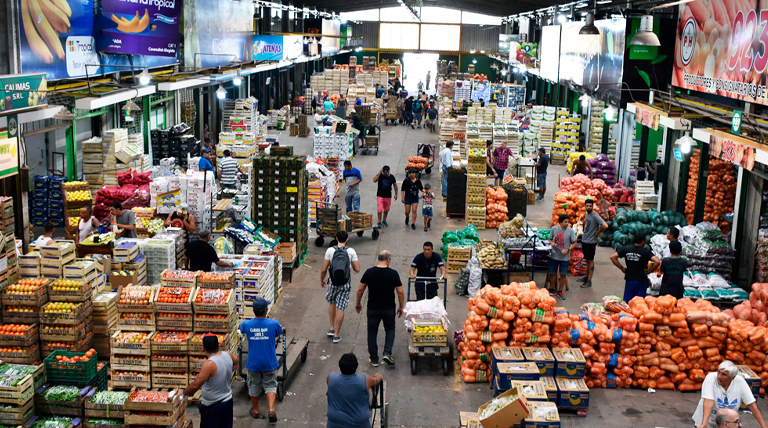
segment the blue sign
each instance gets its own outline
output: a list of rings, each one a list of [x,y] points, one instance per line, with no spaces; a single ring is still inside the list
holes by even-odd
[[[254,35],[253,48],[253,60],[258,61],[278,61],[284,59],[284,53],[283,36],[265,35]]]
[[[683,161],[683,155],[680,149],[678,148],[673,148],[674,158],[678,161]]]

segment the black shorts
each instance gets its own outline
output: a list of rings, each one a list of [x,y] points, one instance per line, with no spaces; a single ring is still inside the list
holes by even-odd
[[[584,259],[588,261],[592,261],[594,260],[597,244],[595,243],[589,244],[591,243],[582,243],[582,250],[584,257]]]

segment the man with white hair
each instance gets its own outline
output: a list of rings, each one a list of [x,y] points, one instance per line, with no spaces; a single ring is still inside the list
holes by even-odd
[[[762,428],[768,428],[757,405],[754,397],[743,377],[739,375],[739,371],[736,365],[730,361],[724,361],[719,366],[717,372],[710,373],[706,376],[701,389],[701,398],[695,413],[692,418],[697,428],[717,428],[724,425],[719,425],[716,416],[721,409],[730,409],[736,411],[740,408],[742,403],[746,405]],[[736,428],[736,424],[727,423],[728,428]],[[725,418],[732,422],[734,420],[727,416]]]
[[[721,428],[738,427],[742,426],[742,422],[740,421],[740,417],[737,411],[730,409],[722,409],[717,412],[715,416],[715,420],[717,428]]]

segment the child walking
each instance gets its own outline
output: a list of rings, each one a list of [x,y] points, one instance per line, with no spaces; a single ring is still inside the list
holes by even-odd
[[[431,184],[428,183],[424,185],[424,190],[422,194],[423,204],[422,212],[424,219],[424,231],[427,232],[431,227],[431,222],[433,215],[433,205],[432,207],[433,200],[436,196],[431,190]]]

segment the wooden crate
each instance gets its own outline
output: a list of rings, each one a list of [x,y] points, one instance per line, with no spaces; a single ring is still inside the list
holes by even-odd
[[[118,295],[118,299],[117,304],[118,312],[154,312],[155,308],[153,302],[155,298],[157,291],[157,287],[151,287],[150,295],[147,304],[132,304],[120,303],[120,297],[123,291],[127,287],[120,286],[117,293]],[[130,286],[133,287],[138,287],[136,286]]]
[[[39,339],[39,330],[37,324],[32,324],[25,330],[23,335],[0,335],[0,346],[13,346],[28,347],[36,343]]]
[[[47,286],[52,280],[46,280],[46,283],[42,284],[34,289],[31,294],[14,294],[10,292],[10,288],[6,287],[3,291],[0,300],[4,306],[38,306],[46,302],[47,302]]]
[[[349,212],[347,214],[351,221],[353,228],[362,228],[369,227],[373,225],[373,215],[369,213],[355,212]]]
[[[233,312],[236,303],[234,290],[228,290],[228,295],[225,303],[220,304],[202,303],[198,303],[196,302],[198,295],[212,291],[208,289],[201,287],[196,290],[193,301],[193,305],[195,313],[229,314]]]
[[[71,253],[74,254],[76,247],[74,241],[68,240],[55,240],[52,244],[44,246],[38,250],[42,257],[58,257],[60,258]]]
[[[121,350],[117,350],[110,355],[110,368],[115,370],[132,371],[138,371],[149,372],[151,365],[151,359],[147,356],[127,354],[121,354]]]
[[[110,373],[110,380],[108,384],[110,389],[120,389],[122,390],[127,389],[129,390],[133,388],[142,388],[146,389],[151,388],[151,377],[150,373],[135,375],[118,374],[119,371],[113,369]]]
[[[93,291],[92,284],[89,282],[84,282],[77,290],[56,290],[53,282],[48,284],[48,295],[50,300],[61,302],[65,301],[68,302],[82,302],[88,300],[92,297]]]
[[[125,343],[118,341],[118,338],[122,332],[122,330],[118,330],[111,336],[110,345],[113,353],[127,354],[132,355],[144,355],[148,356],[151,355],[151,340],[154,334],[154,332],[147,335],[146,341],[143,343]]]
[[[447,342],[447,327],[443,319],[438,319],[428,320],[414,320],[411,335],[413,344],[416,346],[444,346]],[[416,332],[415,329],[418,326],[442,326],[444,331],[440,332]]]
[[[192,287],[196,286],[197,282],[197,278],[203,273],[198,270],[193,278],[167,278],[164,276],[172,274],[173,270],[166,269],[162,272],[161,277],[161,286],[176,287]]]
[[[197,373],[201,370],[203,365],[208,359],[206,355],[190,354],[189,357],[189,369],[190,373]]]
[[[8,403],[18,405],[26,404],[34,395],[34,391],[33,387],[34,383],[33,377],[31,374],[24,377],[14,386],[0,386],[0,403]]]
[[[79,352],[83,353],[92,347],[92,343],[94,335],[92,331],[88,331],[84,338],[74,341],[42,341],[41,352],[43,357],[46,357],[56,350],[62,350],[72,352]],[[68,345],[66,346],[50,346],[49,343],[63,343]]]
[[[197,279],[197,284],[199,288],[230,289],[234,287],[236,279],[236,276],[234,272],[222,272],[220,273],[209,273],[201,275]],[[206,275],[215,275],[219,278],[206,278]]]
[[[175,342],[158,341],[165,334],[171,334],[169,333],[157,332],[152,336],[151,347],[152,353],[182,353],[186,354],[188,351],[189,334],[183,341]],[[188,332],[177,332],[182,334]]]
[[[153,372],[156,370],[162,371],[167,370],[172,371],[181,370],[185,371],[189,369],[189,356],[185,355],[182,356],[178,355],[172,355],[173,358],[158,358],[158,355],[153,355],[151,363],[151,367]]]
[[[103,418],[120,419],[124,418],[124,404],[104,404],[94,403],[90,401],[97,391],[97,388],[92,388],[88,393],[84,402],[85,412],[85,418]]]
[[[234,330],[237,318],[237,312],[233,312],[229,315],[222,319],[203,318],[199,317],[211,314],[196,314],[194,320],[194,330],[197,332],[226,333]]]
[[[148,318],[134,319],[129,317],[134,313],[120,313],[117,320],[117,328],[120,329],[132,331],[155,331],[155,313],[146,313],[142,312],[141,315],[148,315]]]
[[[112,423],[106,424],[89,422],[88,412],[86,409],[86,417],[83,423],[83,428],[126,428],[129,426],[124,423]],[[117,418],[118,420],[123,418]]]
[[[9,405],[7,407],[3,407],[0,413],[0,424],[7,425],[23,425],[35,416],[34,406],[35,402],[32,395],[25,404]]]
[[[135,259],[139,254],[139,244],[136,242],[123,242],[120,246],[113,248],[113,260],[120,262],[129,262]]]
[[[84,412],[84,403],[90,388],[86,387],[80,391],[75,401],[57,401],[47,400],[44,396],[45,391],[51,387],[51,385],[44,385],[35,392],[35,412],[38,414],[71,416],[83,418]]]
[[[188,373],[184,372],[157,372],[153,370],[152,375],[152,384],[153,388],[185,388],[188,384]]]
[[[91,259],[85,258],[87,259],[76,259],[74,263],[70,263],[63,268],[64,279],[74,279],[86,282],[93,278],[95,276],[97,269],[97,262]]]
[[[40,314],[40,322],[44,324],[57,324],[76,325],[82,322],[87,316],[91,315],[93,307],[90,301],[86,301],[75,306],[75,309],[70,313],[55,313],[45,312],[46,306],[53,304],[50,302],[44,305]]]
[[[185,303],[174,303],[158,302],[157,300],[162,289],[175,288],[182,288],[182,287],[173,287],[169,287],[161,286],[155,294],[154,299],[154,305],[156,312],[185,313],[192,313],[192,299],[194,295],[195,288],[193,286],[191,292]],[[189,287],[183,287],[184,289]]]
[[[193,331],[193,320],[191,312],[184,317],[175,317],[163,316],[169,314],[160,312],[156,316],[156,324],[157,330],[168,331]],[[173,314],[177,316],[181,314]]]
[[[183,391],[180,389],[175,389],[168,392],[168,399],[164,402],[149,402],[131,401],[133,395],[129,397],[124,406],[125,411],[156,412],[164,412],[169,413],[183,410],[182,405],[185,409],[186,402],[183,402]],[[153,425],[157,425],[161,423],[149,423]],[[141,392],[137,390],[135,394],[139,394]],[[139,424],[144,424],[144,422],[136,422]]]

